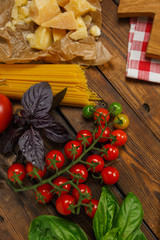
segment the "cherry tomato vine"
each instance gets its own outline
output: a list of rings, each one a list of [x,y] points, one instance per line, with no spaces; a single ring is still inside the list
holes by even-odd
[[[129,123],[125,121],[125,126],[123,122],[124,117],[121,113],[121,106],[113,103],[109,106],[108,110],[104,108],[95,109],[94,107],[90,106],[84,108],[82,112],[84,117],[88,119],[90,118],[94,118],[96,126],[93,132],[86,130],[82,130],[76,135],[76,140],[72,140],[66,143],[64,147],[64,157],[63,153],[57,150],[53,150],[48,153],[45,158],[47,167],[48,170],[54,172],[48,179],[42,179],[46,172],[46,167],[43,169],[39,169],[30,163],[25,166],[17,163],[12,165],[8,170],[9,183],[15,192],[19,192],[31,190],[35,190],[35,197],[38,202],[43,203],[47,203],[52,200],[54,194],[58,195],[56,203],[56,208],[59,213],[63,215],[68,215],[72,213],[79,214],[81,205],[85,207],[86,214],[93,218],[99,201],[91,198],[92,194],[90,188],[84,183],[88,177],[88,171],[92,172],[93,177],[102,179],[104,183],[110,185],[116,183],[119,177],[119,171],[113,167],[107,166],[106,162],[112,161],[118,158],[119,154],[118,146],[121,146],[125,144],[127,140],[127,134],[122,130],[118,130],[111,131],[110,129],[114,124],[117,128],[124,129]],[[26,175],[26,174],[32,178],[33,178],[40,182],[33,185],[23,186],[23,181]],[[96,150],[101,154],[91,154],[84,160],[85,156],[91,152],[91,150]],[[70,160],[69,166],[63,166],[65,161],[65,156]],[[113,117],[117,118],[112,122],[108,121]],[[72,195],[68,193],[73,187]],[[68,174],[69,178],[63,176],[64,174]],[[101,148],[97,147],[97,144],[101,144]],[[20,186],[19,187],[15,186],[15,183]],[[116,113],[120,115],[120,118]],[[107,141],[111,141],[108,144]]]

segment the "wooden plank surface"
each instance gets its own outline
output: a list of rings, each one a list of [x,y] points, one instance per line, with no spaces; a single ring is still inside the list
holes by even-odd
[[[118,16],[121,17],[153,17],[153,22],[152,29],[150,37],[147,48],[146,55],[148,57],[159,59],[160,59],[160,43],[159,45],[160,39],[160,30],[159,32],[160,26],[160,2],[156,0],[151,0],[153,1],[147,0],[120,0],[120,4],[118,10]]]
[[[118,20],[117,15],[117,0],[104,0],[102,3],[103,22],[102,31],[102,40],[105,46],[110,50],[114,57],[110,63],[98,68],[91,67],[85,71],[88,79],[90,88],[94,90],[103,98],[104,104],[109,104],[116,101],[121,103],[123,107],[123,112],[129,116],[130,120],[130,125],[126,132],[128,135],[128,142],[125,147],[121,147],[120,152],[120,156],[118,162],[113,162],[113,166],[116,166],[120,173],[120,178],[117,184],[111,188],[120,203],[127,193],[131,191],[136,194],[142,203],[144,211],[144,221],[142,226],[142,230],[145,234],[148,240],[153,240],[160,239],[160,233],[159,229],[160,221],[160,216],[159,212],[160,206],[160,166],[159,162],[160,150],[159,144],[160,134],[160,115],[158,103],[160,98],[160,86],[156,84],[148,83],[136,80],[125,80],[125,73],[129,25],[127,19]],[[35,217],[44,214],[51,214],[58,215],[55,209],[55,199],[49,204],[45,206],[41,204],[36,204],[34,200],[34,194],[32,191],[23,193],[14,193],[5,181],[7,168],[14,159],[14,155],[0,156],[0,160],[1,164],[0,169],[0,240],[26,240],[30,223]],[[92,127],[92,123],[85,120],[82,116],[81,109],[61,106],[59,120],[66,124],[72,133],[72,135],[79,130]],[[90,240],[95,240],[92,228],[92,221],[85,214],[83,209],[79,217],[74,215],[67,217],[81,226],[87,234]],[[99,198],[101,190],[98,182],[89,176],[88,184],[92,189],[94,198]],[[48,143],[47,148],[52,148]]]
[[[160,184],[159,177],[160,167],[158,159],[160,154],[159,141],[148,127],[143,124],[143,122],[128,105],[128,104],[115,90],[109,82],[95,69],[88,69],[87,76],[91,85],[94,90],[96,90],[106,103],[116,102],[120,102],[123,107],[123,112],[127,114],[130,119],[130,126],[126,132],[128,134],[129,140],[127,145],[121,149],[119,161],[113,164],[120,172],[121,177],[118,183],[118,187],[122,190],[125,196],[129,191],[133,192],[138,196],[142,203],[145,212],[144,219],[148,226],[154,231],[155,235],[160,236],[159,227],[160,216],[158,210],[160,206],[160,201],[159,197],[160,189]],[[63,108],[63,112],[68,118],[74,128],[78,131],[85,127],[86,125],[78,108],[73,110],[70,116],[70,108]],[[76,121],[72,121],[73,117]],[[151,198],[154,201],[150,201]],[[90,123],[88,123],[88,128]],[[97,83],[98,78],[98,85]]]

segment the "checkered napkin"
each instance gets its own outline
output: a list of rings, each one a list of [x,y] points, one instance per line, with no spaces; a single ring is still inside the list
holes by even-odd
[[[126,71],[126,76],[130,78],[140,79],[143,80],[147,81],[160,83],[160,60],[157,60],[145,57],[145,54],[147,47],[152,26],[152,19],[148,18],[131,18],[130,23],[129,41],[128,48],[127,64]]]

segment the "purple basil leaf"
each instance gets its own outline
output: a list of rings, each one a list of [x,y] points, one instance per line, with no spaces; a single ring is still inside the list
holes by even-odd
[[[12,120],[13,124],[12,124],[14,128],[17,128],[18,126],[22,126],[21,127],[25,125],[25,119],[21,117],[17,114],[14,114],[13,117],[13,122]]]
[[[46,82],[41,82],[30,87],[23,95],[21,103],[25,111],[29,117],[41,118],[42,117],[47,113],[48,113],[51,107],[53,98],[53,94],[50,85]]]
[[[67,91],[67,87],[65,88],[60,92],[58,93],[54,96],[53,95],[53,100],[51,110],[53,110],[58,106],[65,96],[65,95]]]
[[[53,122],[51,127],[48,127],[44,129],[45,131],[46,137],[51,140],[58,143],[63,143],[69,140],[70,139],[71,139],[70,133],[65,129],[65,127],[60,124],[56,122]]]
[[[44,146],[43,141],[39,132],[39,131],[36,130],[32,128],[28,130],[24,132],[24,133],[19,139],[19,143],[18,141],[19,147],[23,155],[25,156],[26,160],[30,162],[34,165],[40,169],[43,169],[44,167]]]
[[[53,117],[51,115],[47,114],[46,115],[40,118],[34,118],[29,120],[30,124],[36,128],[39,129],[45,128],[51,126],[53,123]]]
[[[15,130],[11,127],[13,126],[9,126],[1,135],[0,133],[0,153],[5,153],[12,152],[14,143],[16,139],[16,135]]]

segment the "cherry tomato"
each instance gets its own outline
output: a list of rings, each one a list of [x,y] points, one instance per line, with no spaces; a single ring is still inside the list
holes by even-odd
[[[115,117],[113,123],[114,121],[114,126],[116,129],[126,129],[129,125],[129,119],[127,115],[123,114],[120,114]],[[122,122],[121,124],[117,123],[115,123],[116,122],[119,120],[123,121]]]
[[[93,204],[92,210],[90,213],[89,210],[86,206],[85,208],[85,211],[87,215],[91,218],[94,218],[94,216],[96,212],[98,205],[99,201],[95,199],[93,199],[89,202],[91,202],[91,204]]]
[[[87,198],[83,200],[82,199],[82,203],[88,203],[90,201],[92,196],[90,188],[86,185],[84,184],[79,184],[77,187],[79,188],[82,194],[86,194],[84,193],[88,194],[88,198]],[[72,195],[76,202],[77,203],[78,203],[80,195],[79,191],[75,188],[74,188],[72,192]]]
[[[51,185],[47,183],[42,185],[38,187],[37,186],[37,191],[35,196],[36,200],[40,203],[47,203],[51,201],[53,197],[53,193],[51,192],[53,189]],[[37,193],[38,191],[38,195]]]
[[[71,171],[70,178],[75,180],[73,181],[76,182],[77,182],[77,178],[75,179],[73,178],[76,178],[72,175],[81,176],[83,179],[80,178],[78,181],[78,183],[82,183],[86,181],[88,177],[88,172],[86,167],[82,164],[76,164],[70,168],[70,173]]]
[[[71,204],[75,205],[75,201],[73,197],[72,196],[68,194],[63,194],[65,195],[62,195],[57,199],[56,204],[56,208],[59,213],[63,215],[69,215],[71,214],[71,210],[69,209],[67,208],[69,208]]]
[[[87,158],[86,162],[91,163],[98,163],[98,165],[93,168],[92,169],[90,165],[86,165],[89,170],[90,167],[90,171],[95,172],[101,172],[104,167],[104,162],[103,158],[98,155],[94,154],[95,155],[91,155]]]
[[[64,150],[66,157],[72,160],[75,159],[76,159],[82,154],[82,150],[83,150],[82,146],[79,141],[71,140],[73,141],[70,141],[65,145]]]
[[[65,183],[69,181],[66,177],[60,176],[61,177],[56,177],[58,178],[54,179],[53,184],[59,186]],[[61,191],[61,195],[66,194],[70,191],[71,187],[71,184],[66,184],[64,185],[63,185],[63,189],[68,190],[66,191]],[[56,195],[59,195],[59,192],[58,191],[54,193],[58,194]],[[53,188],[54,190],[54,187]]]
[[[116,168],[112,167],[107,167],[103,169],[101,173],[102,178],[104,183],[108,185],[110,185],[114,184],[118,181],[119,177],[119,172]]]
[[[20,181],[23,181],[26,176],[26,170],[24,165],[17,163],[15,163],[11,165],[8,170],[7,174],[10,181],[15,183],[17,182],[19,182],[15,180],[14,175],[16,174]]]
[[[95,110],[95,107],[91,105],[86,105],[83,109],[82,111],[83,117],[88,119],[92,118]]]
[[[110,133],[114,136],[116,136],[116,140],[118,141],[115,141],[113,145],[117,146],[121,146],[125,144],[127,141],[127,134],[122,130],[114,130],[114,131]],[[110,139],[110,140],[112,144],[112,139]]]
[[[10,123],[12,118],[12,105],[9,99],[5,95],[1,94],[0,95],[0,133],[2,133],[5,129],[6,131],[6,129]]]
[[[48,153],[46,156],[45,160],[47,165],[50,169],[55,170],[56,168],[56,167],[59,169],[64,165],[65,158],[64,157],[63,153],[57,150],[53,150],[49,152]],[[55,163],[56,165],[56,166],[55,168]]]
[[[107,109],[103,108],[98,108],[94,113],[94,119],[98,124],[98,119],[100,116],[100,121],[101,125],[104,125],[105,123],[105,118],[107,122],[109,121],[110,117],[110,115]]]
[[[91,132],[88,130],[82,130],[80,131],[79,131],[76,137],[76,140],[80,142],[82,146],[86,146],[87,147],[91,145],[93,141],[93,137]]]
[[[106,149],[107,153],[106,155],[103,151],[101,154],[101,155],[105,160],[110,161],[117,159],[119,155],[119,149],[115,146],[110,144],[106,144],[100,149],[104,149],[102,150]]]
[[[111,111],[113,111],[109,114],[114,117],[121,113],[122,111],[122,107],[120,103],[115,102],[115,103],[110,104],[108,108],[109,112]]]
[[[45,175],[46,171],[46,166],[45,166],[43,171],[40,169],[39,169],[31,164],[29,161],[26,166],[26,172],[31,178],[38,179],[38,178],[34,173],[34,172],[38,172],[37,173],[41,178]]]
[[[104,126],[106,125],[101,125],[103,126],[98,126],[97,130],[95,134],[95,139],[98,139],[102,132],[102,129],[105,129],[102,135],[102,136],[98,141],[98,142],[103,143],[108,141],[107,137],[109,137],[110,131],[111,130],[107,127]]]

